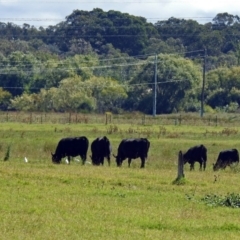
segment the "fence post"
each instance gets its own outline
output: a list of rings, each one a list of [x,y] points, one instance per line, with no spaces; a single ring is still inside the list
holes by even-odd
[[[111,116],[112,118],[112,113],[110,112],[105,112],[105,124],[107,125],[109,121],[110,124],[112,119]]]
[[[142,125],[145,125],[145,113],[142,118]]]
[[[179,151],[178,158],[178,174],[177,178],[179,179],[184,178],[184,164],[183,160],[182,151]]]
[[[108,113],[106,111],[105,116],[105,123],[107,126],[108,122]]]
[[[177,177],[173,182],[173,184],[182,185],[180,184],[185,184],[184,166],[183,156],[182,155],[182,151],[179,151],[178,156],[178,170]]]
[[[71,122],[71,112],[69,112],[69,125]]]
[[[31,111],[30,116],[29,123],[32,124],[32,113]]]
[[[181,125],[182,117],[180,113],[179,120],[179,125]]]

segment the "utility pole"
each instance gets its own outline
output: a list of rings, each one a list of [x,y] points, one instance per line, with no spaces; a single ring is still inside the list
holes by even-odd
[[[156,107],[157,91],[157,54],[155,54],[155,67],[154,76],[153,91],[153,117],[157,116],[156,115]]]
[[[203,117],[204,111],[204,98],[205,84],[206,68],[206,54],[207,56],[206,51],[206,49],[204,49],[203,65],[203,77],[202,86],[201,101],[201,117]]]

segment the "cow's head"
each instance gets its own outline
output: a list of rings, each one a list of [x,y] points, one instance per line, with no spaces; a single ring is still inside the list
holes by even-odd
[[[118,167],[122,166],[122,160],[119,156],[115,156],[114,154],[112,155],[116,158],[116,162]]]
[[[219,165],[217,161],[214,165],[213,163],[213,171],[217,171],[221,168],[220,163]]]
[[[58,157],[57,154],[55,154],[51,153],[52,157],[52,162],[56,164],[60,164],[61,158]]]
[[[92,161],[93,166],[94,165],[98,165],[96,166],[100,165],[99,159],[95,156],[91,156],[90,154],[90,157]]]

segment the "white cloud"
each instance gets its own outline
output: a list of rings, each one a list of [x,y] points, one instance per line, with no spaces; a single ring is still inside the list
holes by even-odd
[[[0,0],[0,22],[14,22],[19,25],[26,23],[36,26],[43,26],[54,25],[63,20],[75,10],[77,9],[90,11],[94,8],[100,8],[105,11],[114,10],[137,16],[145,17],[148,21],[155,22],[159,20],[165,20],[171,17],[193,19],[203,23],[211,21],[218,13],[228,12],[229,14],[240,15],[240,1],[234,0],[154,0],[149,0],[145,1],[141,0],[93,0],[51,0],[47,1],[33,0]]]

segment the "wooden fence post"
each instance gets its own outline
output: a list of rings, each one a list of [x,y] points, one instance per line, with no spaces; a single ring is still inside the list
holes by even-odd
[[[105,118],[106,116],[105,121],[106,126],[107,125],[109,121],[110,124],[112,120],[112,113],[110,112],[105,112]]]
[[[29,123],[32,124],[32,113],[31,111],[29,119]]]
[[[182,153],[182,151],[179,151],[178,158],[178,173],[177,178],[179,179],[184,178],[184,163]]]
[[[142,125],[145,125],[145,113],[142,118]]]
[[[182,151],[179,151],[178,156],[178,169],[177,178],[173,181],[173,185],[174,184],[180,185],[185,184],[184,166],[184,163]]]
[[[105,123],[107,126],[108,122],[108,113],[106,111],[105,116]]]

